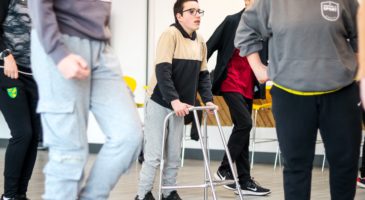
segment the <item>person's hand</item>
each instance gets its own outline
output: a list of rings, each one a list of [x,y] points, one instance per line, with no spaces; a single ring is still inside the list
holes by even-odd
[[[259,83],[264,83],[269,80],[268,75],[267,66],[263,65],[257,65],[252,68],[255,75]]]
[[[204,105],[209,106],[215,107],[215,108],[218,112],[219,108],[219,107],[213,103],[212,102],[208,102]],[[213,110],[207,109],[206,111],[210,114],[214,114]]]
[[[255,52],[248,55],[247,56],[248,61],[259,83],[264,83],[269,80],[268,75],[267,68],[268,67],[263,64],[259,55],[257,52]]]
[[[364,110],[365,108],[365,78],[361,78],[360,81],[360,91],[361,103]]]
[[[60,71],[64,78],[69,79],[75,79],[82,80],[87,78],[90,74],[90,70],[88,66],[86,61],[81,57],[77,55],[73,54],[70,54],[64,58],[59,62],[57,66],[59,71]]]
[[[4,58],[4,75],[12,79],[18,79],[19,75],[18,68],[15,60],[12,54],[10,54]]]
[[[180,102],[180,100],[178,99],[171,101],[171,104],[173,109],[177,116],[182,117],[189,114],[189,108],[193,106],[190,105],[185,103]]]

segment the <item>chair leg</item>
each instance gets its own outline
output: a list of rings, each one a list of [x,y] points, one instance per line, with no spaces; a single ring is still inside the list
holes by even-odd
[[[184,165],[185,148],[186,146],[186,125],[183,126],[183,130],[182,145],[181,160],[181,167],[185,166]]]
[[[279,156],[280,153],[279,146],[278,144],[276,151],[275,159],[274,164],[274,171],[276,170],[278,159],[279,161],[281,166],[280,155]]]
[[[324,152],[322,164],[322,169],[321,170],[323,174],[324,170],[326,159],[326,155]]]
[[[252,143],[251,159],[251,169],[253,169],[254,157],[255,151],[255,147],[256,131],[256,127],[258,110],[255,110],[254,114],[252,133],[252,141],[251,145]]]
[[[278,157],[280,169],[282,169],[282,165],[281,154],[280,147],[279,149],[279,157]]]

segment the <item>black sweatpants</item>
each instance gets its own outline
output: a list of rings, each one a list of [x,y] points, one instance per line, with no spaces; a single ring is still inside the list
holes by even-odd
[[[227,144],[232,160],[236,165],[238,177],[239,181],[243,183],[251,178],[250,174],[249,153],[250,132],[252,127],[252,120],[251,116],[252,110],[252,100],[246,98],[239,93],[231,92],[224,92],[222,94],[229,108],[233,124],[234,124],[233,129]],[[222,162],[220,168],[230,170],[228,160],[226,154],[225,154]]]
[[[11,79],[5,76],[2,68],[0,71],[0,109],[10,129],[11,138],[9,139],[9,143],[6,150],[5,159],[4,180],[5,178],[4,189],[4,195],[7,197],[13,197],[17,194],[26,194],[29,180],[30,180],[36,158],[37,152],[38,136],[41,131],[41,124],[39,115],[36,112],[36,106],[38,99],[37,86],[32,76],[20,74],[18,79]],[[19,67],[19,70],[30,72],[29,69]]]
[[[273,112],[276,123],[277,134],[281,151],[285,160],[284,167],[284,191],[286,200],[310,200],[312,169],[315,150],[317,132],[318,128],[322,137],[329,165],[330,181],[330,191],[332,200],[353,200],[355,196],[360,144],[362,127],[361,126],[361,115],[359,89],[357,85],[354,83],[338,91],[328,94],[313,96],[304,96],[294,95],[274,86],[271,91],[273,106]]]

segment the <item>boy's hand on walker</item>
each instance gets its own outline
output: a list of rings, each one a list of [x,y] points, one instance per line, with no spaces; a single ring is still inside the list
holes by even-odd
[[[171,104],[173,109],[177,116],[182,117],[188,114],[189,114],[189,110],[188,109],[193,106],[183,103],[178,99],[171,101]]]
[[[219,108],[218,106],[211,102],[207,102],[205,105],[207,106],[211,106],[215,107],[218,112]],[[213,114],[214,113],[213,110],[206,109],[208,110],[206,110],[209,114]]]

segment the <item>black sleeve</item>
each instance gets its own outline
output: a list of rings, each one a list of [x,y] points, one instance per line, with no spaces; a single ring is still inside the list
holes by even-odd
[[[207,58],[209,61],[209,59],[214,52],[215,51],[220,49],[222,45],[223,31],[224,33],[226,23],[228,18],[226,17],[224,21],[219,25],[213,33],[211,37],[209,39],[206,44],[207,46]]]
[[[260,51],[263,47],[262,46],[262,40],[266,40],[270,38],[272,34],[272,30],[270,24],[271,8],[272,0],[261,0],[259,1],[255,1],[249,9],[245,10],[242,15],[237,29],[234,41],[235,47],[240,50],[240,56],[246,56],[253,53]]]
[[[158,86],[163,97],[165,101],[166,101],[170,104],[173,100],[179,99],[179,96],[176,90],[173,82],[171,76],[172,78],[172,64],[164,62],[156,65],[156,71],[155,69]]]
[[[7,15],[9,5],[10,1],[11,0],[0,0],[0,52],[6,49],[6,47],[4,43],[3,34],[4,34],[3,29],[3,24]]]
[[[268,40],[264,40],[266,41],[262,41],[262,46],[264,47],[260,50],[262,51],[259,51],[259,55],[261,60],[264,65],[268,65],[268,59],[269,59],[268,55],[269,57],[268,52],[269,54],[268,47]]]
[[[213,95],[211,89],[211,84],[209,72],[206,69],[205,71],[201,71],[199,74],[199,80],[198,91],[204,103],[211,102],[213,102]]]

